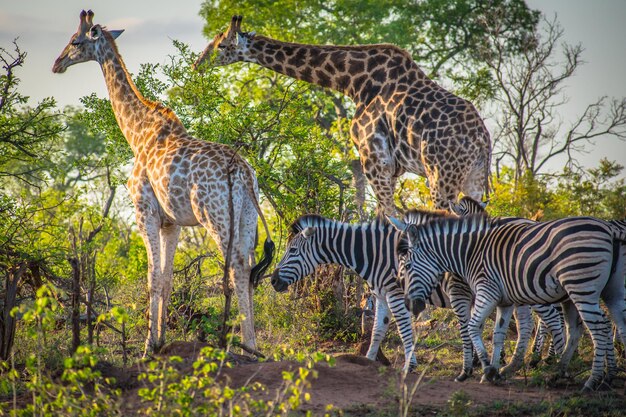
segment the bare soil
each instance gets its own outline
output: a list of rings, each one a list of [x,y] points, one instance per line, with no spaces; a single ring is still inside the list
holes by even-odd
[[[376,410],[380,410],[383,415],[396,415],[403,397],[402,391],[401,374],[397,368],[384,366],[360,356],[348,354],[335,355],[335,365],[331,367],[326,364],[316,364],[317,378],[310,380],[310,400],[301,408],[312,411],[314,415],[322,415],[329,404],[351,416],[368,416],[379,415]],[[521,377],[495,385],[479,383],[479,376],[465,382],[459,383],[448,377],[425,377],[419,384],[411,400],[412,410],[419,410],[421,415],[431,415],[450,408],[450,400],[463,391],[464,404],[473,407],[492,404],[497,401],[502,408],[510,404],[531,404],[550,403],[579,392],[580,386],[553,388],[529,386]],[[281,388],[284,371],[294,371],[304,365],[293,361],[276,361],[258,362],[244,356],[233,355],[233,367],[222,369],[220,377],[233,388],[257,382],[266,386],[271,395]],[[116,376],[124,392],[125,410],[129,415],[140,406],[136,391],[141,383],[135,380],[140,368],[136,367]],[[184,358],[179,369],[191,371],[191,365],[204,345],[200,343],[173,342],[160,353],[165,356],[174,355]],[[419,378],[418,374],[409,374],[404,385],[410,389],[415,386]],[[111,369],[102,369],[103,373],[110,373]],[[619,397],[624,394],[620,388]]]

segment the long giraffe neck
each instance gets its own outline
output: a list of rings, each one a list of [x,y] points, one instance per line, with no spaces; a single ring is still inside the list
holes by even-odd
[[[151,133],[155,138],[164,137],[174,130],[179,130],[181,134],[187,132],[178,118],[172,111],[161,104],[146,99],[137,88],[128,72],[111,36],[106,34],[110,39],[98,52],[98,60],[102,69],[109,94],[110,100],[116,119],[121,130],[132,149],[134,154],[138,155],[144,147],[152,145],[146,141]]]
[[[414,86],[419,83],[433,83],[415,63],[407,52],[393,45],[388,44],[353,46],[311,45],[284,42],[262,36],[254,36],[251,41],[244,60],[255,63],[288,76],[342,92],[352,98],[357,104],[367,102],[382,93],[383,86],[391,84]]]

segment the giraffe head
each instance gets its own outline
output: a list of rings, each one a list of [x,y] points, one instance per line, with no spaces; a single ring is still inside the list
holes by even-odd
[[[227,65],[231,63],[246,60],[250,42],[255,37],[255,32],[241,32],[240,27],[243,16],[232,16],[231,22],[227,30],[216,35],[199,56],[193,66],[194,69],[199,69],[202,63],[206,61],[212,65],[219,66]]]
[[[98,52],[103,44],[110,42],[121,34],[124,30],[115,30],[107,31],[97,24],[93,24],[94,13],[90,10],[87,12],[83,10],[80,14],[80,20],[77,32],[71,36],[69,43],[63,50],[55,62],[52,69],[53,73],[64,73],[69,66],[79,63],[94,60],[98,61]]]

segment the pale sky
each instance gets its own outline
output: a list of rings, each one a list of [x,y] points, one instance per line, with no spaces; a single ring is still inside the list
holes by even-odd
[[[171,43],[173,39],[189,44],[192,49],[199,52],[206,46],[207,41],[202,34],[203,21],[198,15],[202,0],[124,0],[88,1],[80,0],[0,0],[0,46],[12,52],[12,40],[17,37],[20,48],[28,54],[25,65],[16,72],[21,81],[20,92],[31,97],[33,103],[45,97],[55,97],[59,106],[80,105],[80,97],[93,93],[106,98],[107,93],[99,66],[94,62],[71,67],[65,74],[53,74],[50,67],[77,28],[79,11],[91,8],[95,13],[94,22],[102,24],[111,29],[126,29],[117,42],[121,54],[129,70],[136,75],[141,63],[166,63],[168,55],[177,53]],[[586,62],[570,80],[567,91],[570,101],[563,109],[562,118],[567,121],[582,113],[586,105],[605,95],[618,98],[626,97],[626,0],[526,0],[530,7],[541,10],[549,19],[556,14],[565,32],[565,39],[569,44],[581,43],[585,49],[582,59]],[[595,167],[602,156],[626,165],[626,143],[611,139],[597,140],[596,146],[588,146],[589,154],[578,157],[586,166]]]

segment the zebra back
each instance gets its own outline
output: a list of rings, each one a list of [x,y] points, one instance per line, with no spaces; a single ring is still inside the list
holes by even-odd
[[[278,263],[277,268],[294,268],[295,264],[338,264],[353,270],[376,292],[392,291],[402,286],[397,277],[400,259],[397,252],[402,234],[383,218],[379,218],[371,222],[356,224],[350,224],[337,221],[318,215],[308,215],[301,217],[291,224],[286,250],[282,258]],[[302,235],[308,227],[315,229],[315,243],[308,246],[308,252],[302,257],[289,255],[293,246],[301,245]],[[451,304],[444,289],[439,286],[433,290],[428,302],[436,307],[450,308]],[[298,276],[298,280],[304,277]]]

